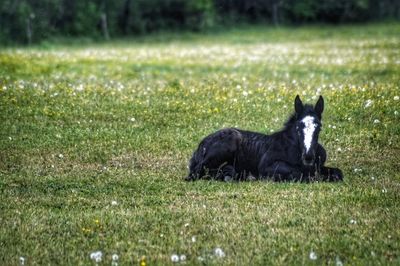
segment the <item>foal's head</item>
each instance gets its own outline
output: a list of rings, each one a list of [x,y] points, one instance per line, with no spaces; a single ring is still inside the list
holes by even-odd
[[[295,108],[296,120],[295,124],[297,133],[299,138],[299,142],[301,150],[301,155],[302,163],[307,166],[310,166],[314,164],[316,155],[316,151],[318,142],[319,133],[321,129],[321,117],[324,107],[324,101],[321,95],[315,106],[307,105],[303,105],[303,104],[298,94],[295,99]]]

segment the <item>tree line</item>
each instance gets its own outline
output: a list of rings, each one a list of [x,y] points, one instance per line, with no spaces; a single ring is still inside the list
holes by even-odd
[[[220,27],[227,27],[243,23],[266,23],[275,25],[286,24],[319,23],[344,23],[363,22],[377,20],[400,19],[400,1],[396,0],[2,0],[0,4],[0,43],[32,43],[56,36],[65,36],[69,37],[86,36],[93,38],[105,38],[135,35],[164,30],[179,30],[200,31]]]

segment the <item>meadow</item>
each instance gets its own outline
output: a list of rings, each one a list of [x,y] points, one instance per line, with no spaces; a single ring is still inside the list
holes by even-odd
[[[97,44],[44,44],[27,48],[1,48],[0,57],[0,265],[7,265],[242,265],[400,265],[400,23],[350,26],[313,26],[294,28],[239,28],[211,34],[181,34],[167,33]],[[298,93],[306,103],[314,103],[320,94],[326,99],[320,140],[329,153],[327,165],[342,168],[345,178],[342,183],[276,183],[265,181],[227,183],[207,180],[184,182],[188,160],[202,138],[217,129],[231,126],[267,133],[279,130],[293,109],[293,100]]]

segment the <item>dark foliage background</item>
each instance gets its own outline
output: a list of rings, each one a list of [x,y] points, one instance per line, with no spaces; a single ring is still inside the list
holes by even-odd
[[[0,43],[31,43],[58,36],[75,37],[105,38],[143,34],[163,30],[180,30],[199,31],[245,23],[293,24],[312,23],[347,23],[394,19],[400,19],[400,1],[396,0],[0,0]]]

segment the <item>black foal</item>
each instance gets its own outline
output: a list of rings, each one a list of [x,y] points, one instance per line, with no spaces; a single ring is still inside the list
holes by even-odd
[[[319,133],[321,129],[321,117],[324,107],[324,101],[321,95],[315,106],[304,105],[297,94],[295,101],[295,112],[289,119],[282,130],[270,135],[233,128],[222,129],[208,136],[202,140],[192,157],[189,164],[189,174],[185,179],[189,181],[204,178],[212,178],[225,181],[234,180],[267,179],[278,181],[341,181],[343,177],[342,171],[337,168],[332,168],[324,166],[326,159],[326,151],[318,141]]]

